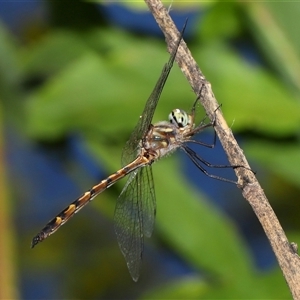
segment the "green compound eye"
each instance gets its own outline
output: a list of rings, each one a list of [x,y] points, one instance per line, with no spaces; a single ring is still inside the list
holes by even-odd
[[[168,120],[169,118],[170,123],[171,123],[179,127],[180,128],[182,128],[188,125],[189,123],[189,117],[187,113],[183,110],[179,109],[174,109],[169,115]]]

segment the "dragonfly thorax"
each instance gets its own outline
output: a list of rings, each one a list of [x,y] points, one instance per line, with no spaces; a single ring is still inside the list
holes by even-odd
[[[142,141],[142,147],[152,155],[152,159],[156,160],[156,159],[164,157],[166,155],[170,154],[183,144],[186,140],[190,139],[186,133],[190,132],[192,127],[188,124],[192,124],[191,120],[187,114],[188,121],[185,120],[184,127],[180,127],[177,122],[175,123],[171,121],[161,121],[152,125],[151,126],[146,136]]]
[[[183,128],[191,124],[191,118],[184,110],[178,109],[174,109],[169,115],[169,119],[170,123],[174,124],[175,126],[179,128]]]

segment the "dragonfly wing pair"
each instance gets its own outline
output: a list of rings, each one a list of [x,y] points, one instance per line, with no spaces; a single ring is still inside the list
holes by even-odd
[[[155,193],[151,165],[137,169],[137,170],[131,173],[123,190],[117,201],[115,212],[115,230],[120,248],[125,258],[130,273],[134,281],[138,280],[143,249],[144,236],[150,237],[152,233],[155,219],[156,205]],[[122,164],[125,166],[136,158],[142,145],[141,144],[149,129],[156,107],[165,84],[173,65],[184,31],[186,23],[170,56],[169,60],[164,66],[160,76],[154,88],[147,101],[142,114],[137,124],[123,150],[122,157]]]
[[[117,201],[115,212],[115,230],[120,248],[125,258],[130,273],[134,281],[138,280],[141,264],[143,249],[143,236],[151,237],[154,225],[156,209],[155,193],[151,166],[146,166],[130,174],[128,181]]]

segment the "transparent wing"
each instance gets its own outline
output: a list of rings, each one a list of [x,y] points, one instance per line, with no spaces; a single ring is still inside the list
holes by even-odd
[[[147,101],[142,114],[128,141],[127,142],[124,147],[122,155],[122,165],[124,166],[131,162],[132,160],[136,158],[138,148],[140,140],[144,137],[146,132],[149,128],[151,122],[158,102],[163,89],[174,62],[177,52],[179,46],[183,35],[186,24],[185,24],[183,29],[175,46],[170,56],[169,60],[164,66],[160,76],[154,88]]]
[[[120,248],[125,258],[130,273],[134,281],[138,280],[140,270],[143,247],[143,239],[144,235],[150,237],[152,233],[154,225],[156,208],[155,193],[151,166],[146,166],[131,174],[122,192],[117,201],[115,212],[115,229],[119,245]]]

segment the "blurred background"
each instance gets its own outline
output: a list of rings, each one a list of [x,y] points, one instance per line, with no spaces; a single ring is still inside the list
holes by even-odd
[[[115,202],[124,185],[124,179],[99,196],[57,232],[34,249],[30,249],[31,240],[49,220],[89,188],[120,168],[122,148],[134,127],[169,55],[162,34],[144,2],[66,1],[40,1],[0,2],[0,72],[1,162],[0,257],[0,299],[161,299],[290,298],[290,293],[267,240],[256,217],[236,186],[208,178],[192,165],[188,158],[181,151],[153,165],[157,204],[157,218],[153,236],[145,241],[142,270],[138,284],[132,281],[114,235],[113,218]],[[299,25],[300,3],[198,2],[172,1],[171,14],[179,30],[189,17],[184,38],[222,106],[222,110],[268,197],[290,241],[299,243],[300,149],[299,137],[300,121],[300,48]],[[176,107],[189,111],[196,97],[175,63],[156,110],[154,121],[166,120],[170,111]],[[195,148],[202,157],[214,164],[228,164],[218,141],[215,149]],[[211,173],[235,180],[234,172],[211,169]],[[208,130],[199,136],[200,141],[213,141],[213,132]],[[206,115],[200,105],[197,111],[199,121]]]

